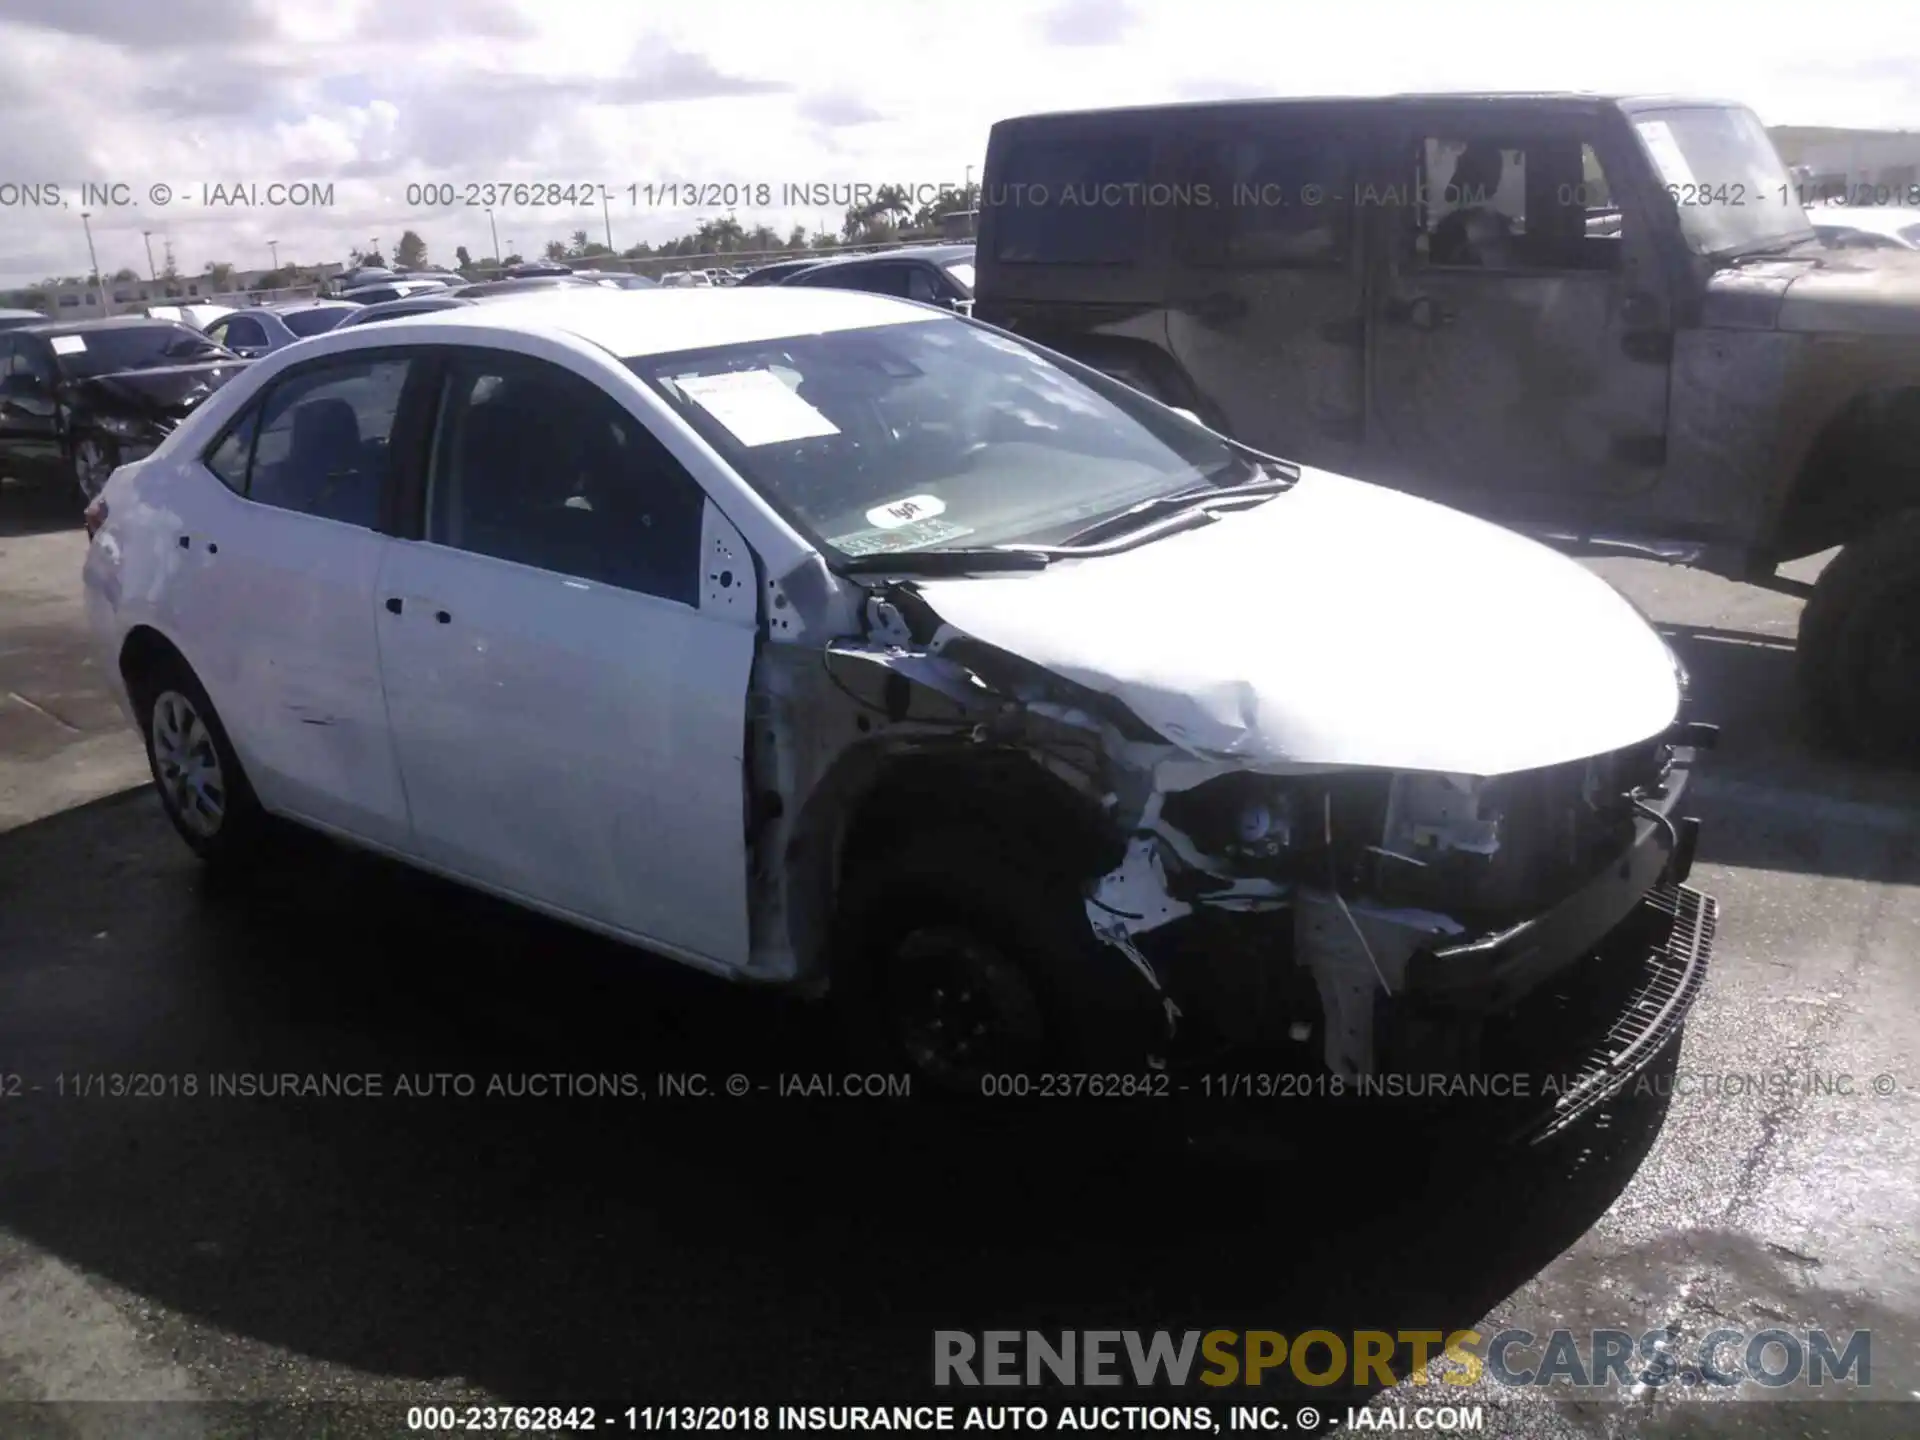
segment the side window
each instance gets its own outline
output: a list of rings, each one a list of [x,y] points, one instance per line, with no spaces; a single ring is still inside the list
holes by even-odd
[[[1574,138],[1474,137],[1429,137],[1421,142],[1417,162],[1418,231],[1415,241],[1415,262],[1443,268],[1572,271],[1612,270],[1621,262],[1622,218],[1594,146]]]
[[[930,268],[920,265],[898,267],[905,273],[903,292],[908,299],[927,302],[938,302],[946,298],[940,283]]]
[[[377,526],[390,467],[389,440],[411,362],[403,358],[347,359],[291,374],[274,385],[262,408],[247,493],[250,499],[280,508],[370,528]]]
[[[1334,265],[1347,259],[1352,228],[1351,158],[1347,146],[1338,136],[1273,131],[1201,141],[1190,168],[1196,182],[1187,191],[1179,225],[1179,251],[1190,264],[1235,267]]]
[[[224,338],[216,336],[216,340],[229,347],[240,346],[264,346],[268,344],[268,338],[264,328],[259,321],[250,317],[236,317],[227,321]]]
[[[1151,145],[1148,135],[1106,132],[1081,136],[1039,136],[1012,144],[1001,178],[988,190],[983,203],[994,211],[997,259],[1013,263],[1130,265],[1145,247],[1148,215],[1148,186]]]
[[[0,333],[0,381],[18,374],[28,373],[20,362],[16,341]]]
[[[33,376],[51,390],[58,382],[58,372],[50,349],[45,341],[37,337],[15,337],[15,355],[13,373]]]
[[[224,346],[229,344],[227,337],[228,328],[231,322],[222,318],[206,328],[205,334],[216,343]]]
[[[203,457],[202,463],[231,490],[243,496],[247,490],[248,468],[252,458],[262,405],[256,400]]]
[[[594,383],[556,366],[509,357],[474,355],[456,364],[448,377],[434,448],[428,500],[428,541],[695,606],[704,493],[645,426]]]

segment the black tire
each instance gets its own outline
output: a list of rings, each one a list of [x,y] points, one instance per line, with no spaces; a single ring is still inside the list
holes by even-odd
[[[158,660],[131,681],[132,696],[156,789],[166,816],[189,847],[209,866],[234,871],[252,868],[268,853],[272,830],[220,719],[199,681],[184,662],[171,657]],[[181,771],[189,758],[199,761],[202,784],[190,784]],[[217,815],[208,814],[207,799],[217,799]],[[203,779],[211,765],[212,791]]]
[[[1814,737],[1861,760],[1920,762],[1920,510],[1906,512],[1877,527],[1874,533],[1846,546],[1820,576],[1800,618],[1795,674]]]
[[[849,1040],[862,1056],[913,1073],[917,1091],[958,1099],[981,1098],[985,1076],[1065,1071],[1140,1074],[1164,1036],[1163,1011],[1151,988],[1123,956],[1093,939],[1078,883],[1021,840],[982,826],[965,825],[913,833],[891,850],[851,857],[837,917],[832,992]],[[968,984],[974,999],[956,993],[932,1018],[952,1017],[952,1051],[980,1040],[973,1053],[930,1055],[926,998],[940,993],[947,976]]]

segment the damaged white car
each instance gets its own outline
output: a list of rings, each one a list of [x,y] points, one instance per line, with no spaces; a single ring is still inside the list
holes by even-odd
[[[553,292],[317,337],[252,366],[142,461],[117,471],[90,513],[86,584],[94,632],[148,746],[160,797],[187,843],[214,862],[251,858],[268,816],[292,820],[728,977],[825,991],[920,1075],[964,1091],[1013,1072],[1165,1077],[1248,1054],[1266,1069],[1342,1078],[1544,1070],[1563,1079],[1532,1130],[1559,1125],[1616,1089],[1676,1036],[1708,964],[1714,903],[1685,886],[1697,827],[1674,812],[1703,728],[1682,718],[1685,676],[1645,619],[1599,578],[1530,541],[1435,505],[1252,452],[1091,371],[952,313],[867,294],[771,287],[714,294]]]

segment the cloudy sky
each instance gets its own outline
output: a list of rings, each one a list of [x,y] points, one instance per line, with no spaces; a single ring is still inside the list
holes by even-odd
[[[1028,111],[1244,94],[1334,94],[1465,88],[1654,91],[1724,96],[1751,102],[1768,122],[1920,128],[1920,8],[1874,0],[1735,12],[1703,0],[1554,5],[1360,0],[1319,7],[1237,0],[721,0],[703,4],[569,0],[0,0],[0,286],[88,269],[79,185],[124,184],[126,205],[95,205],[92,224],[101,270],[146,269],[143,230],[189,274],[216,260],[262,268],[276,239],[282,262],[344,259],[349,248],[417,229],[435,261],[493,249],[481,210],[408,206],[409,184],[547,181],[612,187],[610,214],[527,209],[499,213],[501,241],[528,253],[579,228],[601,240],[609,217],[617,247],[684,234],[701,216],[666,204],[659,188],[673,182],[961,183],[995,118]],[[203,183],[333,182],[330,207],[233,208],[199,203]],[[742,212],[746,223],[838,223],[827,211]],[[61,204],[30,203],[32,185],[60,185]]]

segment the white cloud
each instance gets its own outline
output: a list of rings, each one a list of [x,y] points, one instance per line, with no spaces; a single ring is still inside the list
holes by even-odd
[[[0,211],[0,285],[86,269],[76,190],[82,181],[124,182],[136,205],[96,208],[92,221],[101,267],[146,269],[142,230],[170,239],[185,272],[215,260],[261,266],[272,238],[284,260],[343,259],[349,248],[416,228],[437,258],[492,249],[482,208],[408,206],[409,184],[547,181],[610,187],[607,210],[497,206],[501,235],[525,252],[581,228],[598,238],[609,219],[618,245],[682,234],[700,217],[662,202],[662,184],[838,182],[956,184],[980,162],[993,120],[1031,111],[1234,95],[1375,93],[1466,88],[1701,93],[1748,101],[1770,122],[1920,127],[1920,66],[1878,58],[1920,55],[1920,16],[1903,7],[1832,0],[1811,24],[1764,15],[1736,24],[1702,2],[1690,9],[1626,0],[1576,21],[1521,3],[1357,3],[1307,10],[1226,0],[1004,0],[991,6],[948,0],[729,0],[728,4],[645,8],[610,0],[431,0],[184,0],[167,6],[110,0],[12,0],[0,25],[0,140],[14,180],[60,182],[69,203]],[[195,202],[202,182],[330,180],[335,203],[307,211],[210,209]],[[812,208],[750,214],[779,227],[839,218]],[[165,208],[144,199],[156,183],[177,193]]]

